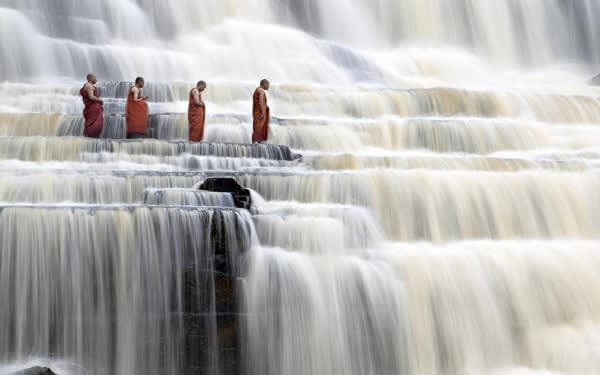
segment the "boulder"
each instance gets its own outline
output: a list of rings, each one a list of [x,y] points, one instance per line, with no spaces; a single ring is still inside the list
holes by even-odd
[[[237,208],[249,209],[251,205],[251,194],[249,190],[242,187],[234,178],[226,177],[218,177],[214,178],[208,178],[199,186],[200,190],[210,191],[224,193],[231,193],[235,204]]]

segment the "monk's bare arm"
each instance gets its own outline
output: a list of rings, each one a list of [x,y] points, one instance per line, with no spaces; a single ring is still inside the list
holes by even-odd
[[[102,100],[94,95],[94,89],[92,85],[88,84],[87,86],[86,84],[86,89],[85,89],[89,99],[94,102],[97,102],[102,104],[103,102]]]
[[[192,92],[192,93],[196,106],[203,106],[204,104],[201,100],[199,91],[195,89]]]
[[[133,87],[132,89],[133,95],[133,100],[136,102],[144,101],[149,97],[144,96],[140,96],[140,91],[137,87]]]

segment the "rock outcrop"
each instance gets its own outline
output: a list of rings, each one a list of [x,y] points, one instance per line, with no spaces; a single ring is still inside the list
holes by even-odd
[[[200,190],[222,193],[231,193],[236,207],[244,209],[249,209],[251,205],[251,194],[249,190],[242,187],[234,178],[228,177],[216,177],[214,178],[207,178],[200,186]]]

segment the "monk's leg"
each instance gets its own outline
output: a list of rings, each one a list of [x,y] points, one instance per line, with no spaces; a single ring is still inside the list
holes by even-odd
[[[254,119],[253,126],[252,139],[252,143],[254,144],[259,142],[258,129],[259,125],[259,121],[256,119]]]
[[[270,110],[271,109],[267,108],[263,126],[263,142],[264,142],[268,141],[270,124]]]
[[[83,133],[85,137],[98,138],[102,132],[104,124],[103,113],[100,109],[95,111],[90,111],[84,115],[85,122],[84,125],[84,129]]]

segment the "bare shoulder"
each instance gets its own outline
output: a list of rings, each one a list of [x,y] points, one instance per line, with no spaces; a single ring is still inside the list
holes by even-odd
[[[133,86],[131,89],[132,92],[135,93],[139,93],[139,90],[137,86]]]

